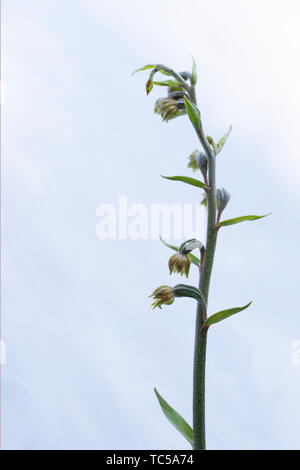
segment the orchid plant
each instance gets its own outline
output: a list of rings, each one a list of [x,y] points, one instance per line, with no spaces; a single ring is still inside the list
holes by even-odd
[[[188,277],[191,264],[195,266],[199,273],[199,283],[198,287],[183,284],[179,284],[172,287],[166,285],[156,288],[151,295],[153,299],[152,308],[160,308],[164,305],[171,305],[177,297],[189,297],[195,299],[197,304],[196,313],[193,377],[193,429],[163,398],[155,388],[155,392],[163,412],[176,429],[188,440],[194,450],[206,450],[205,423],[205,378],[207,335],[211,327],[231,316],[248,308],[251,302],[243,306],[222,310],[209,316],[207,307],[210,282],[217,240],[220,231],[225,227],[243,222],[256,220],[270,215],[249,215],[223,220],[222,215],[230,199],[230,194],[225,188],[216,188],[216,167],[218,156],[231,132],[231,126],[226,134],[217,142],[204,131],[200,110],[197,105],[196,92],[197,75],[195,60],[193,59],[192,72],[182,72],[178,73],[163,64],[146,65],[135,72],[151,70],[150,75],[146,83],[146,93],[149,94],[154,86],[165,87],[168,95],[158,99],[155,103],[154,112],[160,115],[163,121],[167,122],[178,117],[187,115],[195,131],[203,150],[195,150],[189,157],[188,167],[195,171],[200,171],[202,179],[194,178],[187,176],[164,176],[167,180],[179,181],[203,190],[201,203],[207,207],[207,220],[206,239],[205,243],[196,239],[186,240],[178,247],[169,244],[162,240],[164,244],[176,252],[169,258],[169,266],[170,274],[177,273],[184,274]],[[163,74],[168,79],[153,80],[157,73]],[[199,258],[193,254],[193,250],[199,250]]]

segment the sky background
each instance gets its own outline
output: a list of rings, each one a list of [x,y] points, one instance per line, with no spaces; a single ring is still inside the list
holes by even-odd
[[[165,93],[161,88],[146,96],[144,86],[148,72],[131,76],[132,71],[148,63],[163,63],[180,71],[190,69],[192,53],[198,64],[198,102],[207,134],[220,138],[232,123],[233,131],[218,161],[218,186],[225,186],[232,195],[225,218],[273,211],[271,216],[260,221],[228,227],[220,232],[210,294],[209,313],[254,301],[251,308],[210,329],[208,344],[207,381],[207,444],[209,449],[300,449],[300,364],[292,363],[293,343],[300,339],[299,294],[299,136],[300,88],[298,1],[236,0],[137,1],[65,0],[3,0],[2,9],[3,122],[2,127],[2,289],[2,333],[7,349],[7,363],[2,369],[2,448],[7,449],[188,449],[189,445],[164,417],[152,392],[154,386],[188,422],[192,421],[192,368],[195,303],[179,299],[170,307],[152,311],[147,296],[157,285],[179,283],[181,277],[168,278],[167,261],[171,253],[156,240],[98,240],[96,208],[102,203],[116,204],[120,195],[126,195],[129,203],[195,203],[200,199],[195,188],[159,179],[159,174],[192,174],[186,167],[187,157],[199,144],[186,116],[164,125],[153,112],[154,100]],[[197,274],[192,268],[189,283],[197,283]]]

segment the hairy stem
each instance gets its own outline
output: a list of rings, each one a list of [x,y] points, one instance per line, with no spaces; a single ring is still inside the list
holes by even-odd
[[[207,333],[207,328],[204,328],[205,314],[202,304],[199,302],[197,306],[196,318],[194,356],[193,385],[193,418],[194,450],[205,450],[206,446],[205,431],[205,379],[206,357]],[[209,289],[217,238],[216,219],[216,165],[215,156],[201,128],[196,130],[199,139],[206,153],[208,159],[209,187],[207,194],[208,210],[206,248],[204,262],[199,282],[199,288],[202,292],[205,298],[207,304]],[[193,94],[191,93],[192,100],[196,105],[196,97],[193,89]]]

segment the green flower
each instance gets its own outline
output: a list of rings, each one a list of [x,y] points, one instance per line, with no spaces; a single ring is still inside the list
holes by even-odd
[[[154,301],[151,305],[153,306],[153,309],[157,307],[161,309],[161,305],[165,304],[168,305],[172,304],[174,302],[175,296],[174,289],[168,286],[161,286],[157,288],[156,288],[152,294],[148,297],[153,297]]]
[[[172,98],[168,97],[164,98],[159,98],[155,103],[155,105],[154,112],[161,115],[162,119],[167,122],[168,121],[181,115],[186,114],[184,102],[183,100],[176,100]]]
[[[185,273],[185,274],[188,279],[188,277],[191,261],[189,257],[188,258],[187,253],[176,252],[178,253],[176,253],[170,257],[169,262],[169,266],[170,274],[172,274],[172,272],[179,273],[182,275]]]

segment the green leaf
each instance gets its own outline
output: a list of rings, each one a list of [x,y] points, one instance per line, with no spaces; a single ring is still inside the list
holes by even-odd
[[[260,216],[255,215],[251,215],[243,216],[231,219],[224,220],[218,224],[220,225],[218,226],[227,226],[235,224],[246,221],[251,221],[259,219],[266,217],[272,213],[268,213],[268,214]]]
[[[164,178],[169,180],[180,181],[193,186],[199,187],[203,189],[207,188],[206,187],[206,185],[202,182],[199,180],[189,177],[181,176],[177,176],[169,177],[161,175]]]
[[[192,56],[193,63],[192,70],[192,74],[191,81],[192,85],[196,85],[197,81],[197,77],[196,64],[194,57]]]
[[[196,106],[191,102],[188,100],[186,96],[184,96],[184,100],[187,113],[189,117],[189,118],[196,130],[202,128],[202,126],[200,112]]]
[[[191,253],[189,253],[188,256],[190,258],[192,263],[198,267],[200,267],[200,259]]]
[[[165,246],[170,248],[171,249],[175,251],[178,251],[178,247],[174,245],[170,244],[168,244],[161,236],[159,237],[161,241]]]
[[[152,65],[147,65],[139,69],[135,70],[132,74],[132,75],[136,73],[137,72],[145,70],[154,68],[155,66],[156,68],[156,64],[150,64]]]
[[[189,443],[193,446],[193,430],[183,418],[164,400],[155,388],[154,391],[158,400],[162,410],[165,415],[172,425],[187,439]]]
[[[246,305],[242,307],[231,308],[231,309],[220,311],[211,316],[206,320],[205,324],[206,326],[210,326],[212,324],[217,323],[235,314],[244,310],[250,306],[252,302],[252,301]]]
[[[159,72],[167,76],[171,76],[169,75],[171,74],[166,71],[162,69],[160,69]]]
[[[232,125],[230,125],[228,132],[218,141],[217,146],[216,153],[218,154],[222,149],[226,141],[230,134],[232,129]]]
[[[175,80],[166,80],[164,81],[154,81],[153,83],[154,85],[163,86],[167,86],[171,88],[176,88],[180,87],[180,84]]]
[[[200,259],[191,253],[189,253],[188,256],[193,264],[197,266],[198,268],[200,265]],[[168,244],[161,236],[159,237],[162,243],[167,247],[177,252],[178,251],[178,247],[174,245]]]

